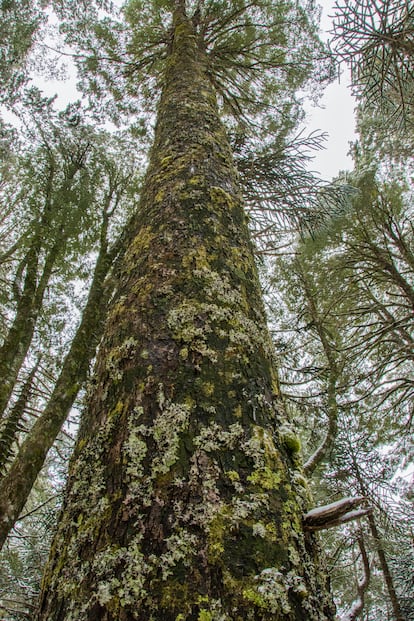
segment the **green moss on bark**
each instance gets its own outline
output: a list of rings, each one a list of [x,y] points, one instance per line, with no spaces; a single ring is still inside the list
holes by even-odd
[[[191,32],[191,24],[184,20],[175,31],[174,44],[159,108],[155,139],[135,231],[119,278],[118,289],[97,362],[97,389],[84,416],[79,441],[72,462],[65,506],[45,580],[39,620],[166,621],[326,620],[334,618],[322,575],[315,566],[317,554],[313,540],[306,540],[301,525],[305,494],[298,494],[295,476],[298,449],[286,431],[288,427],[278,388],[271,342],[267,329],[256,268],[230,149],[207,77],[205,60]]]

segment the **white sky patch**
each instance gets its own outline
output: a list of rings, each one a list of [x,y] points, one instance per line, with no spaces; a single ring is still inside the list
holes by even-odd
[[[329,135],[324,149],[315,153],[311,168],[319,172],[323,178],[328,179],[338,175],[339,171],[353,169],[352,159],[348,154],[350,147],[350,143],[356,139],[354,110],[356,105],[355,100],[351,94],[350,85],[350,76],[347,67],[343,66],[341,79],[327,87],[317,107],[308,102],[305,107],[307,113],[306,132],[318,131],[325,132]],[[331,38],[329,32],[332,28],[332,21],[330,17],[334,12],[334,5],[333,0],[318,0],[322,7],[321,26],[321,37],[325,40]]]
[[[349,170],[353,168],[352,158],[348,154],[350,147],[350,143],[356,139],[354,113],[355,101],[349,91],[349,81],[346,76],[342,76],[340,83],[335,83],[328,86],[318,107],[307,105],[305,106],[307,113],[306,131],[309,132],[318,130],[327,133],[327,140],[325,144],[325,149],[315,152],[311,167],[314,170],[319,172],[323,178],[328,179],[338,175],[339,170]]]
[[[329,180],[338,175],[339,171],[348,170],[353,168],[352,158],[348,155],[350,148],[350,142],[356,140],[354,111],[356,103],[351,94],[349,73],[345,65],[342,69],[341,79],[327,87],[317,107],[307,100],[305,104],[306,116],[304,131],[309,134],[313,131],[327,133],[327,139],[322,150],[314,152],[310,168],[315,171],[319,172],[323,179]],[[62,59],[65,65],[66,79],[50,79],[38,74],[33,76],[32,83],[39,87],[45,95],[51,97],[57,94],[56,105],[58,109],[64,109],[68,103],[81,99],[82,95],[76,88],[76,70],[69,57]],[[332,27],[332,19],[328,16],[333,14],[334,0],[318,0],[322,7],[321,28],[321,37],[326,41],[330,36],[329,31]],[[3,118],[13,124],[13,115],[4,111]],[[53,47],[53,41],[46,39],[46,43]],[[54,22],[53,15],[50,22]]]

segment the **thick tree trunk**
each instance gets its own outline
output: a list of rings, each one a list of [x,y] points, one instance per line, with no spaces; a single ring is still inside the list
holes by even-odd
[[[44,579],[38,619],[52,621],[135,621],[292,620],[328,620],[334,616],[312,536],[302,532],[302,515],[307,494],[297,461],[298,441],[288,427],[280,398],[255,265],[229,145],[221,123],[207,73],[207,65],[181,5],[177,2],[173,43],[160,104],[154,144],[133,239],[126,252],[115,299],[109,315],[97,363],[95,392],[84,417],[71,466],[65,504]]]

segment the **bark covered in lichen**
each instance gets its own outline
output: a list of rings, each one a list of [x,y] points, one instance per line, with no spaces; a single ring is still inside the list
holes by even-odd
[[[280,398],[255,264],[231,153],[208,78],[205,58],[183,12],[176,11],[173,42],[159,108],[155,139],[134,235],[125,255],[116,296],[108,319],[96,369],[97,388],[85,413],[71,467],[63,513],[43,583],[39,620],[172,621],[333,619],[333,613],[322,575],[316,567],[316,553],[312,538],[303,534],[301,521],[307,494],[298,462],[299,443],[287,423]]]

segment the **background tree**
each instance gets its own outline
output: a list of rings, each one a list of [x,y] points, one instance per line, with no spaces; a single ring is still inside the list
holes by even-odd
[[[4,199],[14,196],[16,206],[27,215],[27,229],[16,226],[14,209],[4,221],[4,241],[3,266],[6,278],[4,313],[10,325],[5,327],[2,368],[8,381],[2,387],[12,398],[0,428],[0,458],[2,465],[2,529],[1,544],[21,512],[45,458],[88,376],[90,364],[101,335],[102,321],[112,289],[110,274],[114,270],[126,236],[124,225],[139,186],[139,172],[135,171],[136,159],[120,157],[129,144],[126,137],[110,136],[86,126],[80,118],[80,110],[72,110],[58,116],[53,113],[50,103],[37,99],[34,120],[27,128],[32,144],[38,139],[40,144],[35,158],[22,150],[13,170],[15,174],[4,186]],[[83,287],[78,296],[78,308],[68,298],[68,290],[75,287],[80,290],[81,282]],[[79,164],[78,151],[88,154]],[[21,294],[19,280],[25,283]],[[74,313],[79,316],[77,329]]]
[[[357,0],[343,4],[337,1],[334,25],[336,52],[351,65],[353,87],[371,110],[379,105],[382,114],[387,118],[394,118],[408,124],[412,123],[412,96],[414,49],[414,13],[411,5],[403,0],[393,2],[386,0],[371,3],[366,0]]]
[[[364,496],[381,512],[368,515],[364,538],[365,551],[376,558],[384,578],[380,583],[374,571],[364,571],[365,563],[358,568],[357,575],[371,575],[371,586],[362,580],[366,613],[374,616],[388,604],[391,618],[404,618],[399,589],[393,576],[397,564],[390,525],[402,534],[408,511],[393,482],[400,468],[405,468],[411,455],[409,434],[411,417],[410,379],[413,371],[412,362],[410,303],[412,276],[408,254],[412,244],[412,233],[407,216],[411,209],[411,196],[396,184],[379,184],[371,173],[352,180],[359,190],[343,215],[326,226],[316,239],[309,239],[296,247],[297,257],[279,259],[277,273],[279,297],[270,307],[279,311],[276,336],[283,356],[282,373],[286,393],[295,405],[294,412],[299,425],[304,424],[305,469],[312,473],[315,465],[313,488],[316,496],[340,498],[347,494]],[[348,607],[351,618],[362,603],[362,597],[351,605],[357,590],[356,586],[350,593],[344,586],[344,577],[351,585],[349,574],[341,565],[352,567],[361,554],[360,540],[346,527],[326,539],[333,558],[332,576],[342,610]],[[404,549],[410,546],[409,532],[405,527]],[[386,454],[389,461],[386,470],[382,466]]]
[[[46,3],[38,2],[31,0],[2,0],[0,7],[1,22],[0,31],[0,74],[1,92],[0,99],[1,103],[15,101],[27,79],[27,59],[30,51],[34,44],[41,25],[45,20],[45,15],[42,10]]]
[[[382,154],[386,153],[403,158],[412,154],[414,53],[414,11],[410,3],[403,0],[380,0],[373,2],[366,0],[354,0],[350,2],[336,2],[333,29],[333,47],[337,56],[350,65],[353,91],[360,102],[359,121],[361,127],[360,136],[366,145],[370,145]]]

